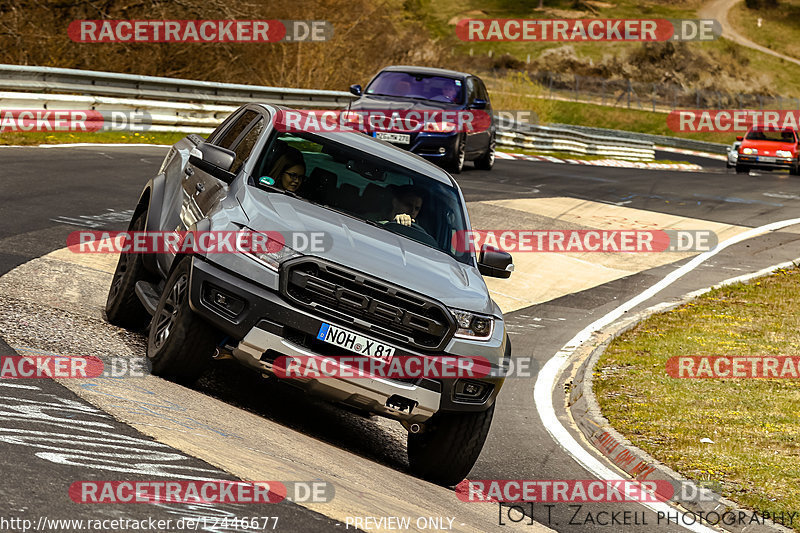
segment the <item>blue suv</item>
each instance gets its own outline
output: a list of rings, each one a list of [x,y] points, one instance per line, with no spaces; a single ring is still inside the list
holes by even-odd
[[[398,132],[373,132],[374,136],[402,147],[439,164],[453,173],[460,173],[466,160],[472,160],[478,169],[491,170],[495,159],[495,127],[488,93],[481,79],[471,74],[435,68],[404,66],[390,66],[380,71],[369,83],[363,91],[361,85],[351,85],[350,92],[360,97],[351,104],[350,110],[413,111],[444,111],[481,110],[491,118],[490,127],[473,130],[461,131],[452,123],[438,131]]]

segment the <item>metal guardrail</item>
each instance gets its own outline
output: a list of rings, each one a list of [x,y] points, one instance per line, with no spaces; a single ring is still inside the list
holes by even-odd
[[[683,138],[650,134],[576,125],[560,124],[553,124],[560,128],[572,130],[592,135],[614,135],[615,137],[628,139],[645,141],[655,145],[699,151],[718,154],[727,154],[727,148],[731,145]]]
[[[72,69],[9,65],[0,65],[0,97],[0,109],[66,109],[147,111],[150,123],[148,131],[180,131],[190,133],[209,133],[240,104],[252,102],[263,102],[303,108],[343,108],[355,97],[348,92],[299,89],[210,82]],[[497,143],[501,146],[542,151],[553,151],[641,160],[654,160],[653,142],[642,139],[625,138],[616,134],[582,132],[573,129],[514,124],[498,130]]]
[[[343,107],[354,98],[349,92],[321,90],[299,89],[201,81],[73,69],[0,64],[0,90],[34,92],[74,93],[88,95],[143,99],[154,99],[171,101],[238,105],[251,102],[265,102],[285,105],[291,107],[309,107],[332,108]]]
[[[540,151],[570,152],[585,155],[595,155],[634,160],[653,160],[655,156],[653,143],[645,140],[629,139],[612,136],[585,133],[565,128],[560,128],[549,126],[536,126],[524,124],[514,124],[511,128],[498,130],[497,137],[497,145]]]

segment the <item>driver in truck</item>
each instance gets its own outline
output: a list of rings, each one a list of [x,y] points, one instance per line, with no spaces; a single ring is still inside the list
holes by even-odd
[[[405,186],[398,187],[393,191],[392,206],[392,212],[389,221],[408,226],[415,222],[423,204],[422,194],[419,189],[410,184]]]

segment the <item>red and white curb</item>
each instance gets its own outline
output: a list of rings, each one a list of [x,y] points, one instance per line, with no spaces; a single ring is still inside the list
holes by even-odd
[[[683,154],[688,155],[700,156],[701,157],[723,161],[727,161],[727,156],[725,155],[714,153],[678,148],[671,147],[655,146],[655,151],[664,151]]]
[[[704,170],[700,165],[681,163],[664,163],[620,160],[614,159],[586,160],[563,159],[552,156],[497,152],[495,155],[497,159],[534,161],[557,163],[562,163],[582,165],[608,167],[650,169],[688,171],[693,171]]]

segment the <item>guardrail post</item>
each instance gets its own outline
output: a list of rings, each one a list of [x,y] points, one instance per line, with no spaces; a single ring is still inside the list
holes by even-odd
[[[601,103],[601,105],[605,105],[605,100],[606,88],[607,80],[604,79],[602,83]]]
[[[578,88],[579,84],[578,75],[574,75],[574,99],[577,103],[578,99],[578,93],[579,95]]]
[[[653,84],[652,85],[651,93],[652,101],[652,111],[655,112],[656,110],[656,87],[655,83]]]
[[[629,110],[631,106],[631,100],[632,84],[630,80],[627,80],[627,106]]]

